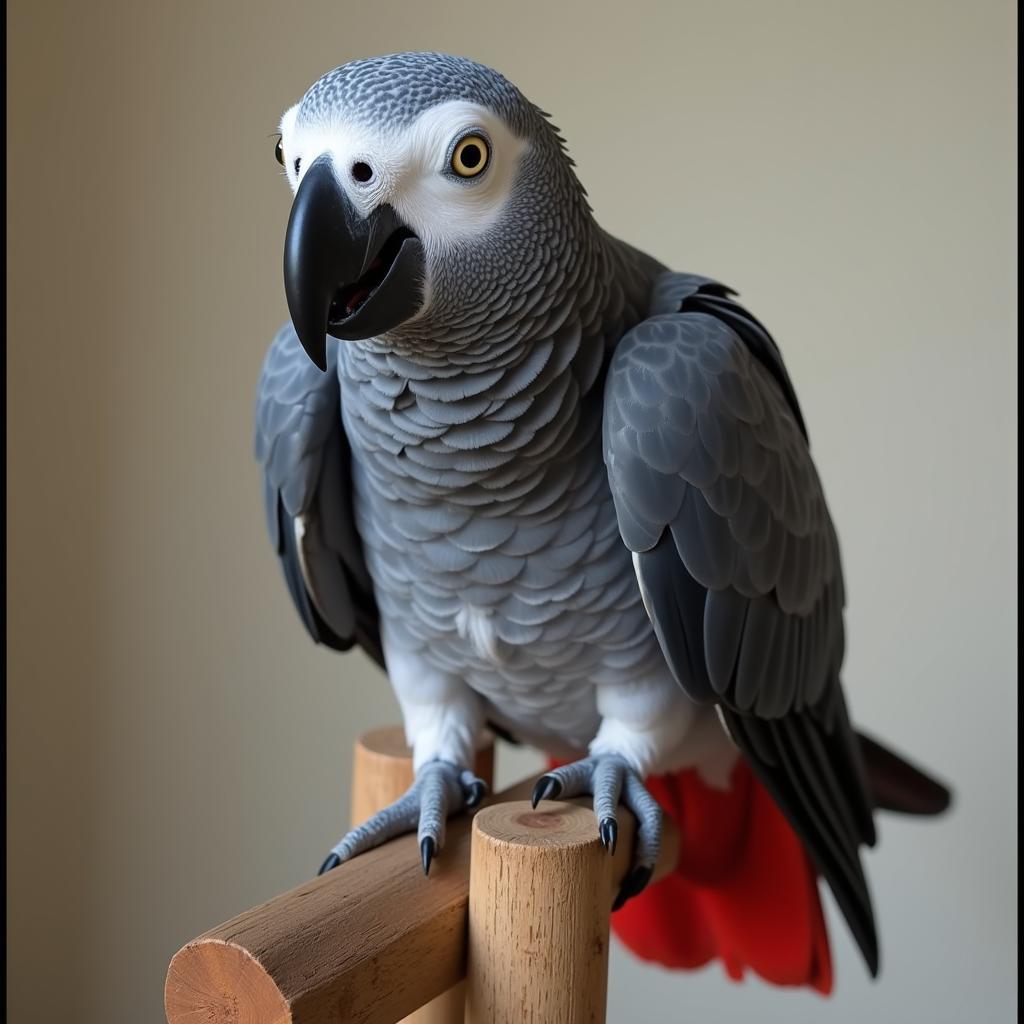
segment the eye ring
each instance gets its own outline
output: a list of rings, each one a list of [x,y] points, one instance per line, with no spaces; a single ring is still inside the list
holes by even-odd
[[[284,166],[285,162],[282,138],[279,136],[276,142],[274,154],[277,161],[281,166]]]
[[[450,165],[453,172],[461,178],[473,178],[482,173],[488,165],[490,156],[490,148],[487,140],[481,134],[473,133],[465,136],[455,145],[450,158]]]

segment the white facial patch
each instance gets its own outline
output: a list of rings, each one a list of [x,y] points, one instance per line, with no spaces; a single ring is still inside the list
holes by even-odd
[[[389,203],[430,253],[481,235],[497,221],[510,195],[516,171],[528,144],[512,134],[500,118],[482,106],[464,101],[452,101],[427,109],[412,123],[401,129],[385,126],[371,128],[341,119],[329,124],[300,122],[297,105],[286,112],[281,121],[282,144],[289,183],[296,191],[303,173],[320,155],[329,154],[340,184],[358,209],[367,214],[380,204]],[[459,178],[450,172],[449,161],[454,141],[475,129],[490,143],[486,168],[475,178]],[[360,163],[373,171],[369,180],[359,181],[353,170]],[[295,174],[295,160],[299,161],[299,174]]]
[[[284,168],[288,181],[294,193],[297,187],[297,176],[295,171],[296,125],[296,120],[300,104],[295,104],[282,115],[279,127],[282,149],[284,157]]]
[[[429,244],[434,240],[441,245],[475,237],[486,231],[497,221],[510,194],[516,171],[528,144],[510,133],[501,120],[482,107],[461,100],[428,109],[404,134],[408,172],[392,202],[402,219]],[[454,178],[445,172],[453,142],[472,129],[479,130],[490,142],[487,167],[475,178]]]

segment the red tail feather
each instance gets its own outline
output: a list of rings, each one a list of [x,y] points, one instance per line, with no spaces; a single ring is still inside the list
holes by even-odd
[[[828,940],[814,869],[793,830],[744,761],[736,763],[727,792],[709,787],[693,770],[649,778],[645,784],[680,830],[680,858],[674,873],[645,890],[612,916],[612,930],[636,955],[672,968],[698,968],[718,956],[731,978],[741,980],[747,969],[780,986],[807,985],[826,995],[832,988],[832,968]]]

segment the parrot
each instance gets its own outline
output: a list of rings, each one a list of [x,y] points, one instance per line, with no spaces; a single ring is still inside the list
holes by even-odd
[[[411,51],[352,61],[323,74],[281,118],[275,152],[293,195],[285,234],[283,272],[289,320],[272,339],[257,386],[255,441],[269,535],[294,604],[312,640],[340,652],[358,646],[385,671],[398,702],[413,761],[414,784],[398,801],[345,834],[327,855],[321,874],[402,833],[416,832],[424,872],[442,855],[447,816],[476,808],[487,792],[471,766],[485,730],[543,751],[550,760],[532,800],[591,798],[597,836],[609,852],[617,846],[621,805],[637,818],[631,865],[611,908],[613,930],[640,958],[680,969],[719,959],[734,980],[749,971],[775,984],[831,991],[832,965],[818,882],[828,886],[872,977],[879,971],[879,941],[861,850],[876,842],[875,811],[936,816],[951,804],[950,787],[852,725],[842,686],[845,593],[839,547],[794,386],[775,340],[725,283],[672,269],[600,228],[560,128],[500,73],[463,56]],[[680,830],[680,856],[671,874],[651,885],[667,814]],[[637,188],[649,172],[625,166]]]

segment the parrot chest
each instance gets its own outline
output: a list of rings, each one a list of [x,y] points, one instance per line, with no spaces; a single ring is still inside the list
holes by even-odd
[[[595,686],[647,669],[661,658],[639,592],[628,551],[621,541],[600,447],[600,405],[584,403],[563,447],[545,458],[504,459],[489,475],[479,476],[488,452],[432,452],[433,472],[423,474],[423,452],[388,451],[380,439],[361,447],[353,443],[354,509],[388,644],[438,670],[458,676],[485,698],[492,716],[527,739],[552,746],[567,739],[579,749],[591,739],[599,723]],[[346,431],[360,436],[346,414]]]
[[[537,743],[546,737],[571,738],[576,748],[586,746],[599,725],[595,688],[603,681],[621,680],[623,674],[645,671],[659,656],[627,553],[620,540],[610,497],[601,494],[570,513],[558,528],[530,517],[471,520],[455,532],[416,540],[402,534],[398,523],[409,510],[369,497],[359,518],[377,535],[367,546],[368,562],[388,643],[414,654],[437,671],[457,675],[485,698],[502,723]],[[448,512],[435,510],[440,519]]]

